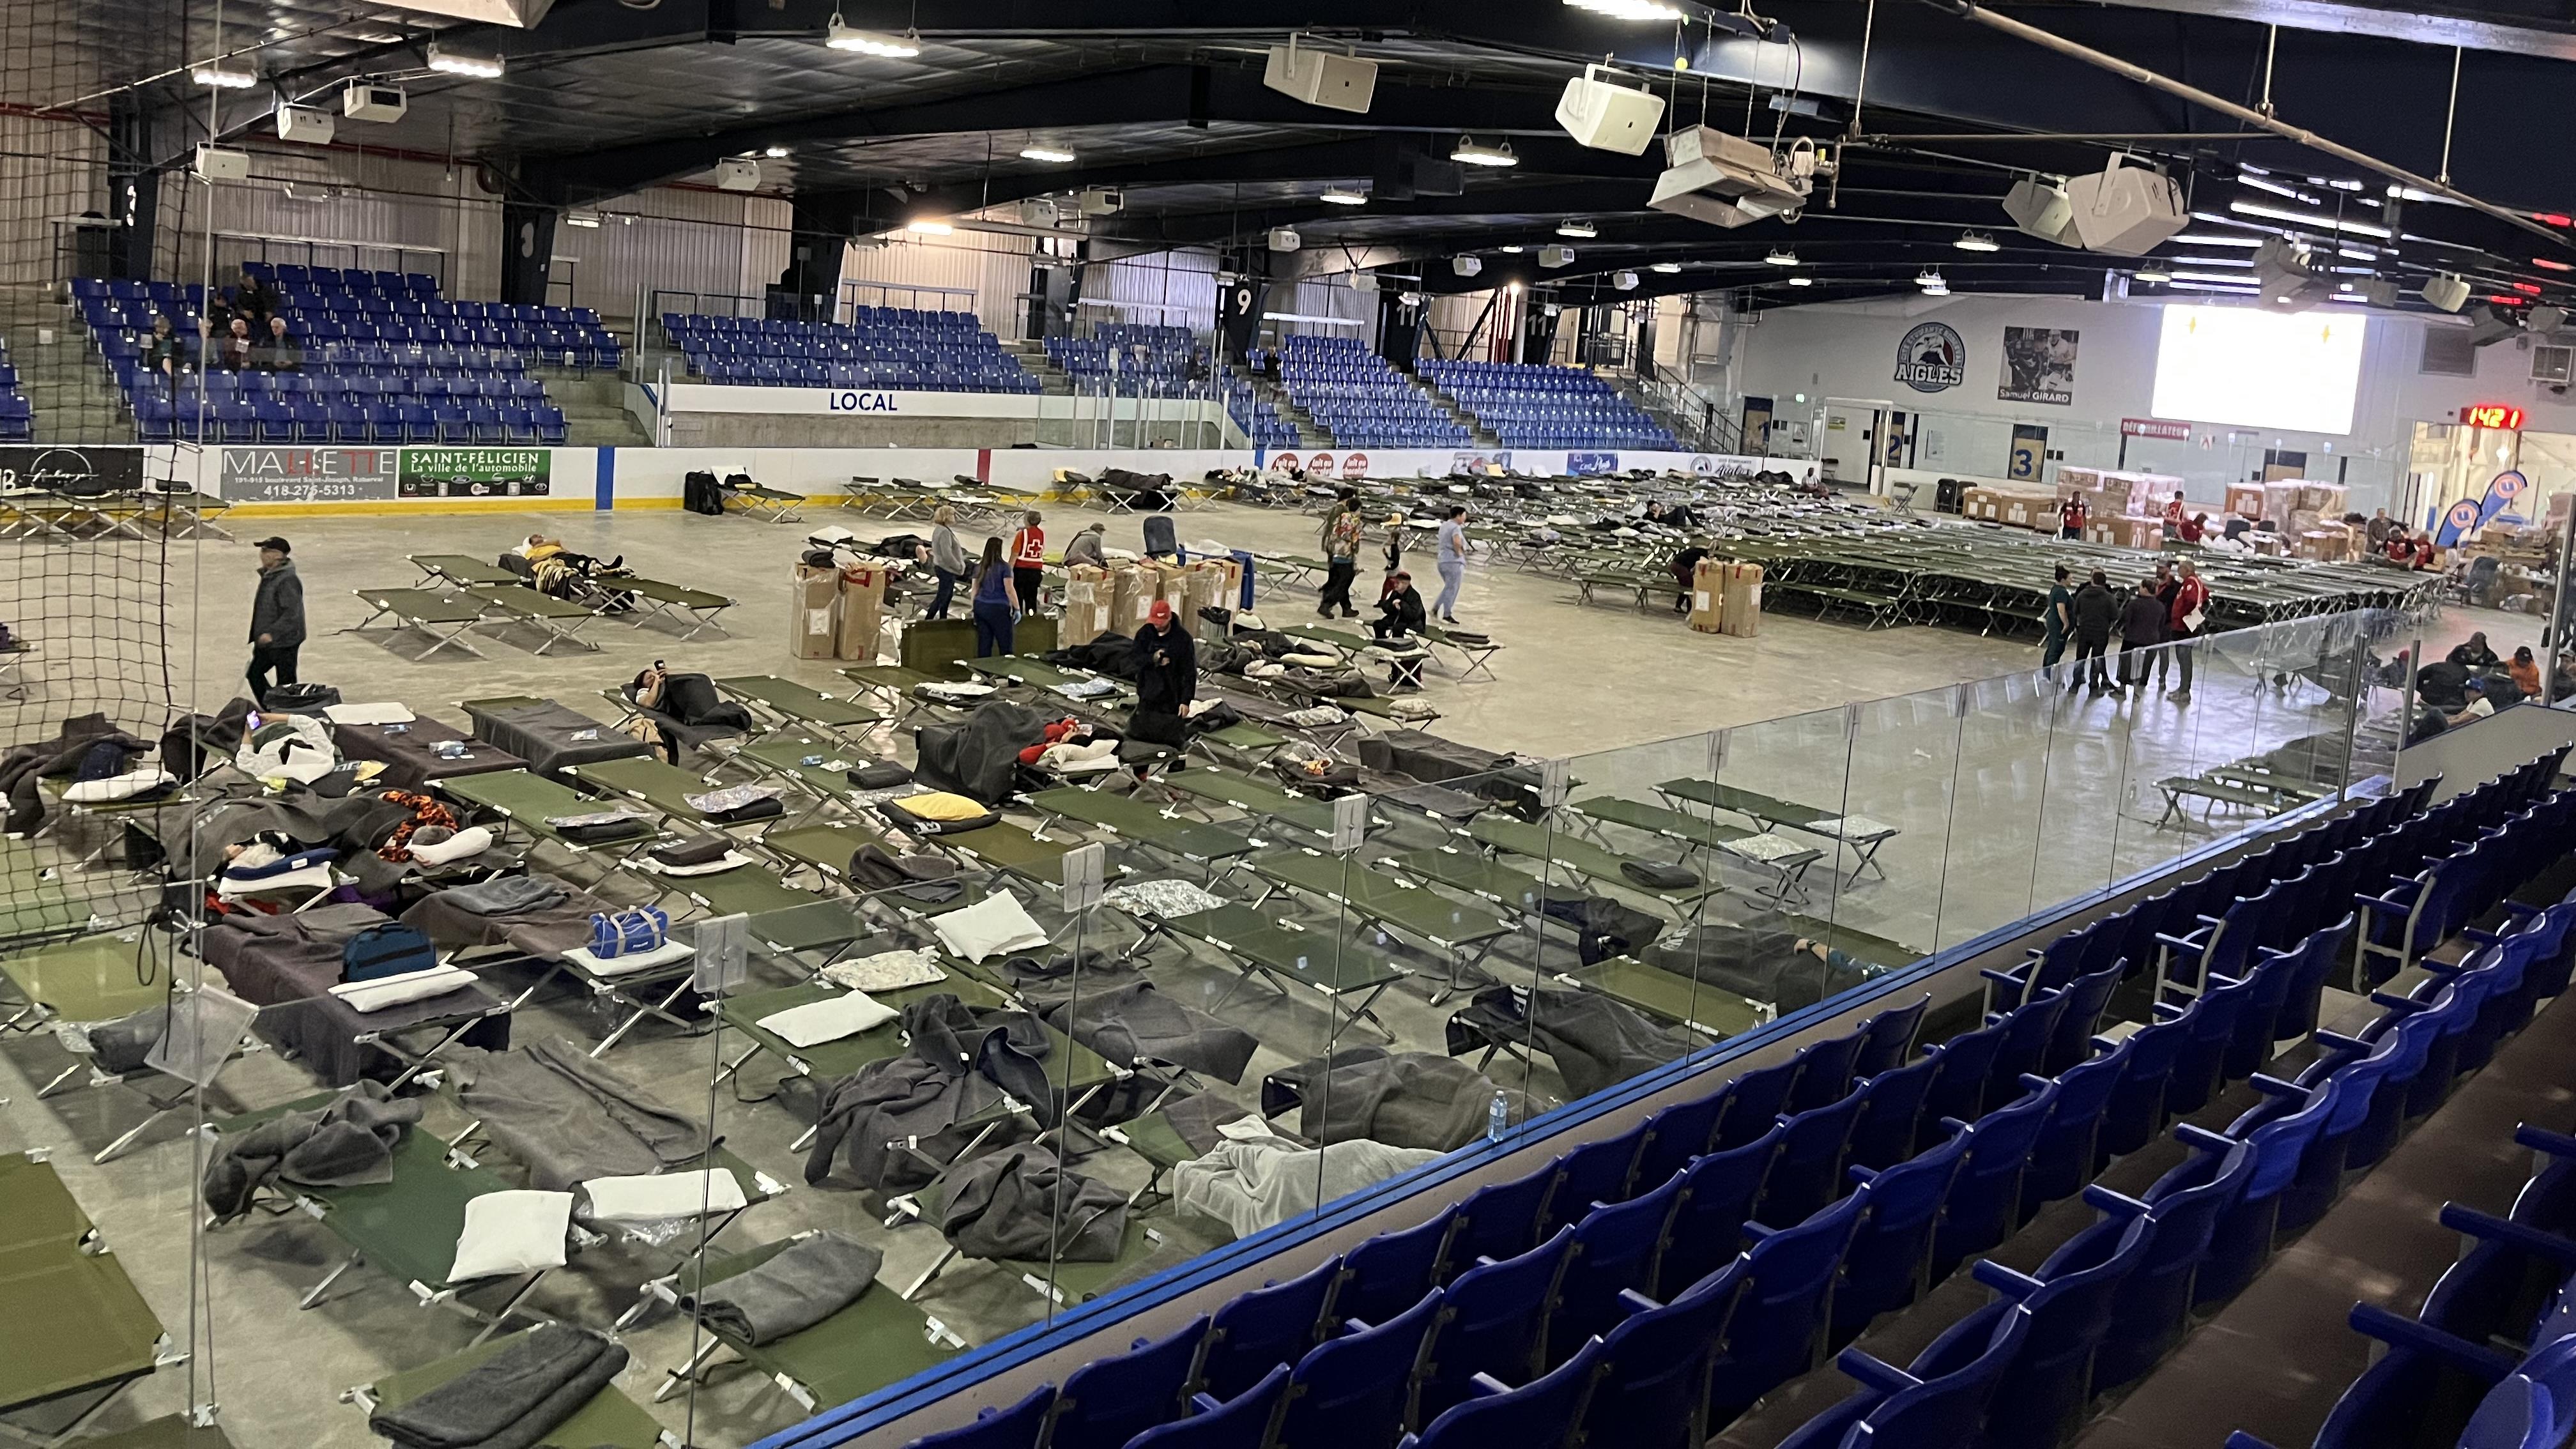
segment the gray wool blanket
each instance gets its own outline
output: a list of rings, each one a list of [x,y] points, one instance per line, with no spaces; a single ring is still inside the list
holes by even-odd
[[[918,1160],[889,1148],[891,1142],[918,1140],[923,1150],[944,1161],[960,1151],[972,1132],[958,1124],[979,1120],[998,1107],[1005,1093],[1036,1110],[1042,1122],[1052,1125],[1053,1094],[1043,1064],[1053,1045],[1033,1014],[1019,1011],[975,1010],[944,991],[905,1006],[900,1027],[910,1045],[902,1055],[870,1064],[821,1090],[814,1141],[804,1169],[808,1185],[819,1185],[832,1175],[836,1159],[845,1159],[848,1176],[867,1189],[917,1185],[928,1177]]]
[[[282,1114],[247,1130],[222,1137],[201,1181],[205,1206],[220,1221],[246,1214],[259,1190],[276,1181],[307,1187],[339,1187],[392,1181],[392,1150],[423,1113],[419,1100],[390,1100],[381,1084],[369,1080],[346,1090],[323,1108]]]
[[[770,1343],[830,1319],[869,1289],[884,1260],[880,1251],[833,1232],[821,1231],[799,1241],[761,1265],[712,1285],[701,1295],[682,1298],[682,1310],[696,1312],[709,1327],[755,1346]]]
[[[1239,1084],[1258,1043],[1249,1033],[1161,991],[1139,972],[1085,964],[1078,973],[1014,956],[1003,964],[1018,993],[1052,1026],[1121,1067],[1132,1067],[1140,1060],[1163,1062]]]
[[[1621,1003],[1589,991],[1499,986],[1479,991],[1468,1006],[1451,1015],[1447,1041],[1454,1056],[1485,1042],[1523,1041],[1554,1059],[1571,1095],[1583,1097],[1687,1054],[1692,1043],[1682,1032],[1659,1025]]]
[[[1048,1148],[1032,1144],[990,1153],[950,1170],[945,1179],[946,1197],[940,1220],[941,1231],[962,1255],[975,1258],[1099,1262],[1116,1261],[1128,1214],[1125,1197],[1110,1186],[1066,1169]]]
[[[1527,1100],[1521,1092],[1503,1089],[1467,1063],[1445,1056],[1419,1052],[1391,1053],[1377,1046],[1357,1046],[1273,1074],[1263,1082],[1264,1116],[1275,1116],[1292,1104],[1299,1106],[1299,1134],[1319,1144],[1365,1138],[1396,1147],[1455,1149],[1485,1133],[1493,1097],[1502,1090],[1510,1120],[1517,1121],[1527,1114]]]
[[[461,1105],[480,1120],[493,1141],[529,1171],[532,1188],[560,1192],[595,1177],[649,1175],[695,1163],[709,1151],[710,1141],[704,1124],[669,1106],[567,1041],[539,1041],[510,1052],[458,1051],[445,1059]]]
[[[452,1380],[404,1404],[379,1406],[370,1416],[369,1428],[380,1436],[411,1449],[531,1449],[590,1402],[627,1365],[628,1351],[591,1332],[550,1321],[511,1341],[492,1356]]]

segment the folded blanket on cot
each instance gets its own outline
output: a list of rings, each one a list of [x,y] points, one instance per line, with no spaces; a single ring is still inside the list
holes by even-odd
[[[849,1305],[868,1289],[883,1262],[880,1251],[826,1230],[800,1240],[765,1263],[716,1284],[693,1300],[683,1296],[682,1310],[696,1312],[709,1327],[753,1345],[766,1344],[822,1322]]]
[[[320,1109],[285,1113],[237,1133],[223,1133],[202,1178],[201,1193],[207,1209],[220,1221],[248,1212],[256,1191],[273,1180],[316,1188],[392,1182],[392,1149],[422,1113],[418,1099],[391,1101],[380,1084],[370,1081],[345,1090]]]
[[[876,1001],[860,990],[793,1007],[759,1019],[756,1024],[801,1049],[859,1034],[896,1019],[899,1012]]]
[[[371,1431],[409,1449],[530,1449],[585,1406],[627,1365],[628,1350],[586,1331],[556,1321],[539,1325],[466,1372],[404,1404],[379,1406],[368,1418]]]
[[[985,1259],[1050,1259],[1063,1262],[1115,1262],[1122,1243],[1128,1208],[1125,1195],[1105,1184],[1069,1170],[1046,1147],[1030,1144],[993,1152],[952,1169],[946,1176],[947,1198],[940,1215],[940,1230],[962,1255]]]
[[[360,1013],[369,1013],[447,993],[473,983],[476,978],[471,971],[451,966],[440,966],[367,981],[337,984],[328,988],[330,994]]]
[[[606,1223],[648,1223],[742,1210],[748,1203],[742,1188],[731,1169],[712,1168],[699,1171],[654,1175],[631,1175],[595,1178],[580,1185],[586,1203],[580,1216],[587,1221]]]

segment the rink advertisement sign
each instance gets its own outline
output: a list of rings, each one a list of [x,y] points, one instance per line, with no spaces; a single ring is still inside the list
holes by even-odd
[[[400,464],[400,496],[410,498],[444,497],[462,498],[547,496],[550,492],[551,450],[539,448],[414,448],[403,449]]]
[[[394,447],[232,447],[222,450],[220,495],[235,503],[299,503],[389,500],[399,496],[397,458],[402,450]]]

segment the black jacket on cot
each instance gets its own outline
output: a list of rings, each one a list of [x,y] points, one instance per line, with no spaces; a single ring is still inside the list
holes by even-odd
[[[1135,635],[1139,711],[1175,714],[1194,699],[1197,673],[1194,642],[1188,632],[1176,626],[1166,631],[1147,624]]]
[[[2126,647],[2143,647],[2163,642],[2166,616],[2164,603],[2153,594],[2133,592],[2126,597],[2121,620],[2121,637]]]
[[[2074,592],[2072,610],[2075,633],[2080,642],[2107,642],[2121,608],[2117,595],[2105,585],[2088,581]]]

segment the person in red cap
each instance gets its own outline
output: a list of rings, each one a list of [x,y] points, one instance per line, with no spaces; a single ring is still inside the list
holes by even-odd
[[[1181,711],[1195,699],[1197,670],[1193,638],[1179,624],[1168,600],[1158,599],[1151,605],[1146,622],[1135,637],[1138,697],[1128,725],[1130,737],[1179,748],[1187,746],[1187,734]]]

